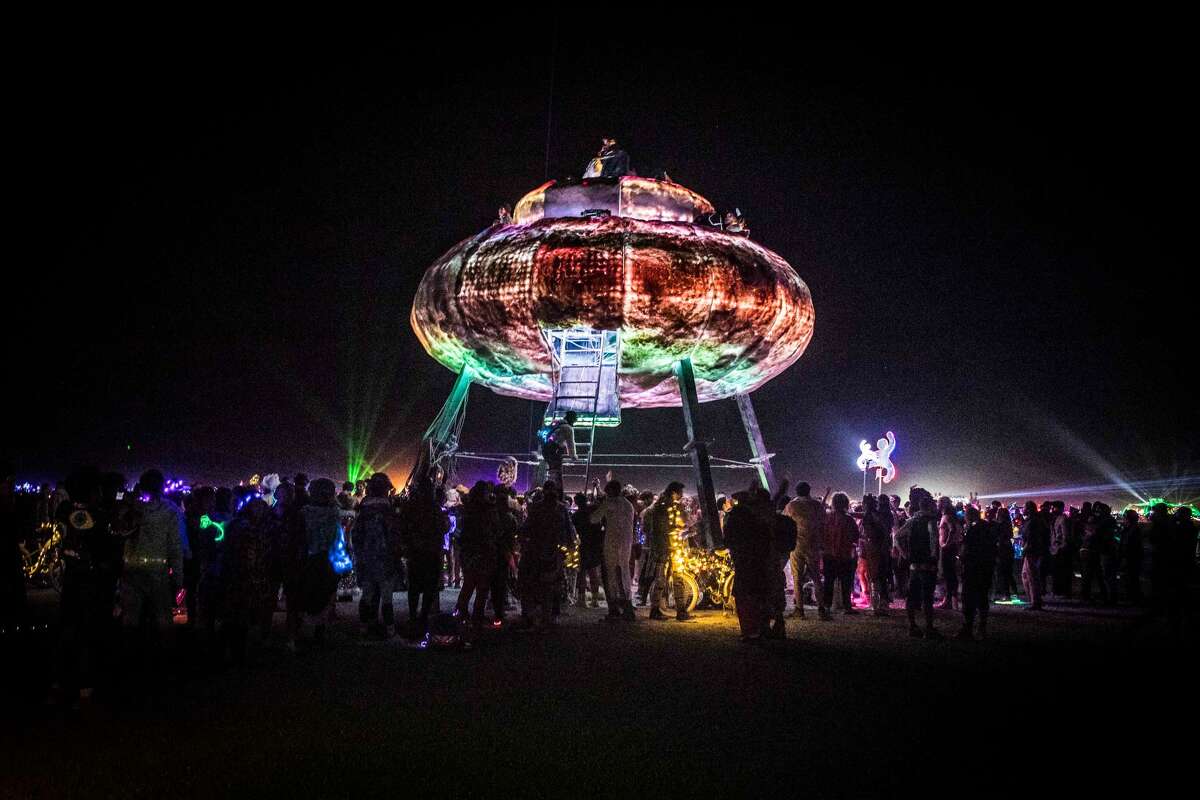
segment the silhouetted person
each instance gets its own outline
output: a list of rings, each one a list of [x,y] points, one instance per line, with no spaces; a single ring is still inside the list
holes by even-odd
[[[309,503],[309,493],[308,488],[309,484],[308,477],[305,473],[297,473],[294,480],[295,494],[294,503],[297,509]]]
[[[1162,502],[1152,507],[1150,517],[1149,541],[1151,546],[1151,561],[1150,570],[1152,610],[1156,613],[1165,614],[1171,589],[1171,572],[1170,568],[1171,556],[1171,542],[1173,537],[1174,527],[1168,507]]]
[[[995,527],[997,546],[996,575],[996,600],[1011,601],[1013,594],[1017,592],[1017,583],[1014,578],[1013,571],[1015,559],[1015,552],[1013,538],[1013,522],[1008,509],[999,505],[995,510],[995,519],[993,523]]]
[[[947,497],[942,497],[942,506],[939,510],[940,518],[938,527],[939,535],[939,558],[945,589],[945,594],[939,606],[949,608],[957,607],[959,598],[958,559],[963,533],[963,526],[956,513],[955,509]]]
[[[134,633],[134,647],[130,651],[148,688],[155,689],[163,677],[163,648],[172,629],[174,601],[183,579],[183,560],[189,553],[186,538],[186,526],[182,512],[173,502],[163,496],[165,481],[161,471],[151,469],[142,474],[137,487],[146,500],[141,505],[141,516],[137,531],[126,541],[120,599],[124,625]]]
[[[824,608],[819,571],[819,554],[820,538],[825,516],[824,504],[810,496],[811,488],[807,482],[799,482],[796,487],[797,497],[788,503],[784,511],[796,524],[796,546],[788,559],[794,582],[793,602],[794,606],[793,617],[804,618],[804,585],[811,580],[814,586],[819,610]]]
[[[403,511],[402,542],[407,565],[409,621],[409,637],[415,639],[424,636],[427,631],[430,614],[438,610],[438,605],[445,537],[450,528],[450,518],[441,506],[440,492],[428,481],[419,481],[413,485]]]
[[[1049,551],[1049,531],[1046,522],[1034,502],[1030,501],[1025,504],[1024,520],[1020,532],[1022,538],[1024,562],[1022,576],[1031,610],[1041,610],[1043,606],[1042,596],[1043,590],[1043,577],[1042,572],[1043,562]]]
[[[474,592],[475,598],[474,612],[469,617],[475,625],[481,625],[484,619],[484,612],[493,574],[497,564],[497,553],[496,542],[500,524],[493,484],[484,480],[479,480],[471,488],[463,505],[459,520],[460,546],[463,561],[464,579],[456,604],[457,614],[465,620],[470,612],[469,603]]]
[[[573,523],[579,539],[579,564],[576,583],[577,596],[576,601],[577,606],[584,607],[588,605],[586,596],[589,582],[591,586],[592,595],[591,608],[598,608],[600,595],[600,573],[603,560],[604,530],[600,524],[591,522],[592,507],[589,505],[587,495],[581,492],[575,495],[576,510],[573,515]]]
[[[1080,554],[1082,570],[1081,599],[1086,603],[1092,603],[1092,585],[1098,581],[1100,589],[1102,602],[1107,605],[1116,603],[1115,586],[1113,582],[1113,568],[1115,549],[1115,524],[1112,518],[1109,507],[1102,503],[1095,503],[1090,518],[1085,521],[1084,534]]]
[[[863,537],[861,548],[866,565],[870,588],[871,606],[875,616],[885,616],[887,612],[887,555],[891,545],[892,518],[889,499],[885,496],[878,498],[868,495],[863,498],[863,510],[862,525]]]
[[[624,176],[630,174],[630,160],[628,154],[620,148],[616,140],[611,138],[603,138],[602,146],[596,157],[589,161],[583,173],[583,178],[592,178],[596,177],[613,178]]]
[[[497,558],[490,585],[490,601],[493,609],[495,622],[501,625],[505,623],[508,602],[510,578],[515,579],[516,573],[516,532],[518,524],[514,508],[517,504],[513,500],[512,486],[502,485],[497,487],[497,502],[498,524],[496,539]]]
[[[831,511],[826,516],[821,533],[821,548],[823,583],[823,604],[825,608],[819,613],[822,620],[831,619],[830,609],[833,603],[835,580],[840,584],[840,602],[843,612],[848,615],[858,614],[851,604],[851,592],[853,577],[857,561],[855,550],[859,535],[858,525],[849,514],[849,497],[842,493],[833,496]]]
[[[563,564],[562,548],[571,545],[575,537],[566,508],[561,502],[557,486],[548,481],[543,488],[540,499],[530,504],[527,518],[520,529],[521,551],[518,580],[522,600],[526,631],[542,631],[553,624],[554,598],[558,591],[562,576]]]
[[[101,506],[100,472],[93,467],[77,469],[65,481],[70,501],[58,508],[57,517],[62,527],[61,553],[63,561],[63,586],[60,610],[60,635],[55,655],[52,692],[55,700],[60,691],[64,700],[76,707],[80,700],[89,700],[95,684],[95,671],[105,636],[111,631],[113,602],[121,552],[119,540],[112,536],[108,518]]]
[[[1055,597],[1067,598],[1072,596],[1073,568],[1073,521],[1064,511],[1065,505],[1063,501],[1054,501],[1051,505],[1051,522],[1050,556],[1053,570],[1052,591]]]
[[[221,548],[222,574],[224,585],[224,618],[222,628],[222,641],[235,664],[245,663],[248,631],[252,626],[265,625],[269,627],[276,600],[271,583],[271,555],[278,537],[279,522],[264,499],[249,491],[240,500],[241,509],[227,526]]]
[[[734,574],[732,594],[735,599],[742,641],[749,642],[759,641],[766,631],[770,586],[770,563],[772,556],[771,526],[756,492],[739,492],[734,494],[735,504],[726,517],[724,536],[733,560]],[[769,510],[769,497],[766,504]]]
[[[1136,510],[1129,509],[1124,512],[1122,526],[1120,533],[1120,555],[1124,565],[1126,597],[1131,604],[1140,604],[1143,599],[1141,585],[1141,578],[1144,555],[1140,518]]]
[[[367,483],[367,494],[359,507],[352,531],[352,540],[355,557],[355,575],[362,592],[359,604],[359,620],[365,627],[366,635],[384,638],[388,635],[388,628],[394,624],[393,592],[399,577],[398,563],[401,547],[401,523],[399,515],[392,506],[390,495],[394,488],[386,473],[374,473]]]
[[[985,639],[992,580],[995,568],[997,547],[995,527],[980,518],[979,509],[974,506],[967,506],[965,510],[967,524],[964,533],[962,553],[964,626],[958,638],[971,638],[975,618],[979,618],[979,637]]]
[[[910,505],[918,509],[912,518],[905,523],[897,537],[902,552],[910,566],[910,573],[906,607],[909,624],[910,635],[917,638],[940,639],[941,635],[934,627],[933,601],[937,578],[937,561],[938,521],[935,515],[936,505],[928,492],[915,488],[910,495]],[[923,611],[925,626],[924,630],[917,626],[916,617],[918,608]]]
[[[338,581],[329,556],[341,534],[335,484],[330,479],[320,478],[311,483],[308,503],[299,508],[294,532],[298,537],[298,548],[303,554],[299,572],[288,596],[287,628],[289,649],[295,651],[297,638],[305,614],[314,617],[314,640],[318,645],[324,643],[326,626],[325,614],[332,604]]]

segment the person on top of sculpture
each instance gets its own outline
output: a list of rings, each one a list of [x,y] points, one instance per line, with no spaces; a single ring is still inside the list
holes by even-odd
[[[612,138],[603,138],[602,146],[596,157],[590,160],[583,173],[583,178],[593,178],[598,177],[613,178],[631,174],[629,155],[619,147],[616,140]]]

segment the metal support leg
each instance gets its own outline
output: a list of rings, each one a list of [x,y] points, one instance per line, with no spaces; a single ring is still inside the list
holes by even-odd
[[[774,494],[778,487],[770,462],[773,455],[766,450],[757,418],[749,394],[737,394],[735,398],[748,438],[753,460],[756,465],[760,481],[769,492]]]
[[[443,465],[458,447],[457,436],[472,380],[472,373],[469,367],[464,364],[447,399],[433,422],[423,436],[416,465],[410,474],[408,484],[413,484],[427,479],[432,471]]]
[[[690,358],[685,358],[675,364],[675,372],[681,395],[685,421],[689,438],[689,449],[696,478],[701,510],[701,523],[707,546],[711,548],[723,547],[723,542],[707,445],[703,439],[699,423],[699,406],[693,369]]]

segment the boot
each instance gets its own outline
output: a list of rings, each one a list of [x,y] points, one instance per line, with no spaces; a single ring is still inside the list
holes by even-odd
[[[667,617],[660,608],[655,607],[650,610],[649,619],[655,621],[663,621],[667,619]]]

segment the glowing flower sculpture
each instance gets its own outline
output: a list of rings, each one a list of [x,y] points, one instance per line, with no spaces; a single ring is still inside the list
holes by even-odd
[[[681,401],[672,366],[689,355],[695,371],[698,400],[705,402],[752,391],[799,359],[813,333],[814,311],[808,287],[782,258],[746,237],[726,232],[708,223],[714,209],[708,201],[678,184],[633,177],[562,184],[550,182],[527,195],[515,207],[512,222],[498,223],[456,245],[426,270],[411,312],[411,324],[428,353],[455,373],[469,366],[474,380],[503,395],[549,401],[553,392],[553,363],[544,332],[576,327],[619,332],[618,388],[620,407],[679,406]]]

